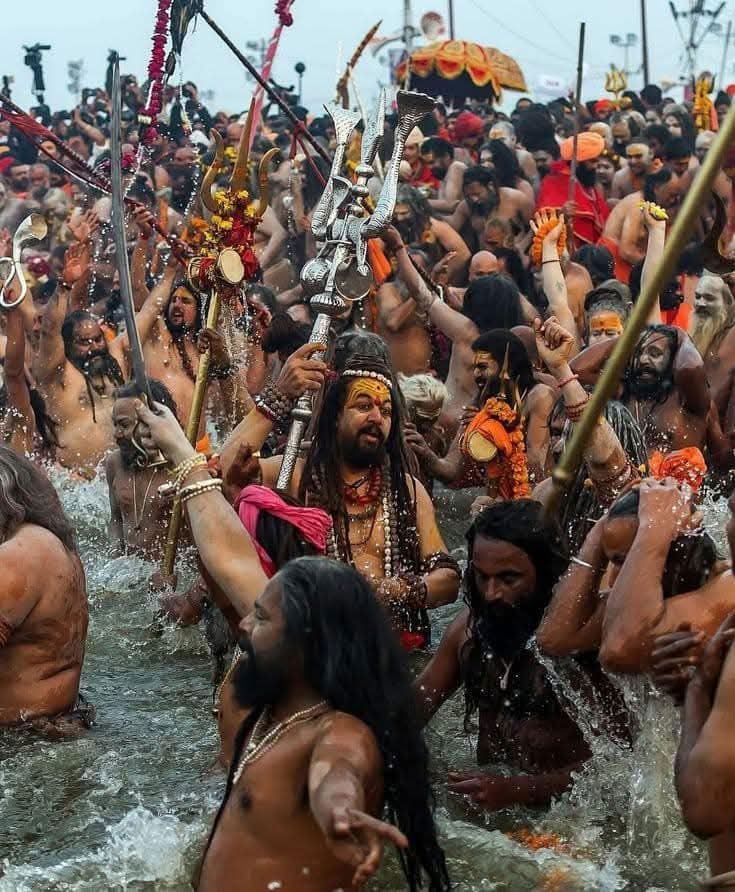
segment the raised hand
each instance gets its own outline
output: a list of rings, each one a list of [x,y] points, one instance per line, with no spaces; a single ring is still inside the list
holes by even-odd
[[[189,442],[179,423],[171,411],[160,403],[154,403],[153,412],[140,400],[135,406],[140,423],[148,428],[151,438],[167,459],[176,465],[195,454],[195,449]]]
[[[210,328],[205,328],[198,334],[197,345],[200,354],[205,353],[208,349],[211,350],[211,364],[222,366],[227,366],[231,364],[231,359],[225,339],[222,333]]]
[[[2,228],[0,231],[0,257],[10,257],[12,254],[12,235],[7,228]]]
[[[78,282],[87,271],[90,265],[90,248],[88,242],[82,242],[70,245],[67,249],[64,256],[64,263],[62,276],[63,280],[67,285],[71,286]]]
[[[546,233],[543,240],[543,244],[556,247],[565,225],[564,214],[559,215],[557,224]],[[536,235],[543,226],[547,224],[552,220],[554,215],[544,208],[536,212],[533,218],[529,223],[532,232]]]
[[[657,536],[666,537],[667,542],[684,533],[691,532],[701,525],[702,517],[699,512],[692,512],[690,499],[692,491],[686,492],[681,488],[676,480],[669,478],[662,480],[647,478],[640,482],[639,489],[640,499],[638,512],[640,527],[646,530],[655,531]]]
[[[722,623],[715,634],[704,648],[695,676],[713,696],[717,687],[725,659],[735,637],[735,611],[731,611]]]
[[[534,321],[534,329],[537,350],[540,358],[552,374],[567,367],[574,354],[575,343],[572,334],[559,324],[556,317],[552,316],[543,323],[538,317]]]
[[[290,355],[283,366],[277,382],[277,388],[285,396],[291,399],[297,399],[306,391],[318,391],[322,387],[327,366],[323,361],[310,359],[313,354],[326,351],[326,345],[320,344],[307,343]]]
[[[100,224],[100,220],[95,211],[91,210],[79,215],[72,216],[67,225],[75,238],[78,242],[85,242],[91,239],[98,229]]]
[[[141,236],[145,239],[149,239],[153,231],[153,226],[155,218],[151,211],[142,206],[138,206],[132,211],[132,216],[140,231]]]
[[[693,629],[690,623],[683,623],[673,632],[659,636],[655,639],[651,657],[651,673],[655,686],[673,698],[676,703],[682,703],[688,683],[701,660],[701,648],[705,637],[702,631]]]

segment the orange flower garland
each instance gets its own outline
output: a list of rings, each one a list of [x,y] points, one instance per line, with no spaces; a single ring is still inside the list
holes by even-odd
[[[482,433],[498,447],[497,455],[487,465],[487,479],[495,481],[501,498],[511,500],[530,497],[531,493],[529,481],[524,435],[516,412],[503,399],[491,398],[468,426],[462,441],[462,449],[465,454],[470,455],[468,444],[470,436],[477,432]]]
[[[555,209],[549,208],[545,208],[541,210],[550,214],[549,219],[539,227],[534,236],[531,248],[531,257],[532,261],[535,266],[541,266],[542,258],[543,243],[545,238],[560,222]],[[557,251],[560,258],[561,258],[566,247],[567,237],[566,227],[563,227],[558,240],[557,247]]]

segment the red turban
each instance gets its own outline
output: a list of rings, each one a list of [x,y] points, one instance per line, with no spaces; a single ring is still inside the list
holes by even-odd
[[[596,102],[594,108],[595,115],[599,115],[605,111],[612,109],[612,102],[607,99],[601,99]]]
[[[454,132],[456,140],[460,142],[467,138],[477,136],[482,134],[484,127],[484,122],[480,117],[468,111],[464,111],[459,114],[454,123]]]
[[[578,134],[577,149],[577,161],[584,161],[594,159],[600,156],[605,148],[605,142],[602,136],[596,133],[588,131],[585,131]],[[571,161],[573,150],[573,136],[561,143],[560,149],[561,157],[564,161]]]

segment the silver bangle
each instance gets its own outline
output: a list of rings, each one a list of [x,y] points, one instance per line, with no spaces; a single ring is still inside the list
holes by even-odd
[[[592,570],[596,572],[604,572],[604,568],[597,567],[588,562],[587,562],[575,556],[570,557],[570,561],[578,565]]]

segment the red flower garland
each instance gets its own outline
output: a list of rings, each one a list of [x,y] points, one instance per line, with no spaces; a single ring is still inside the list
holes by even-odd
[[[279,19],[281,26],[288,27],[293,24],[293,18],[289,10],[293,0],[277,0],[275,8],[275,12]]]
[[[167,42],[171,0],[159,0],[154,33],[152,38],[153,48],[148,67],[148,76],[150,84],[150,93],[148,106],[141,117],[141,122],[148,125],[142,136],[144,143],[149,144],[157,138],[158,132],[156,127],[158,118],[162,107],[165,58],[165,50]]]

